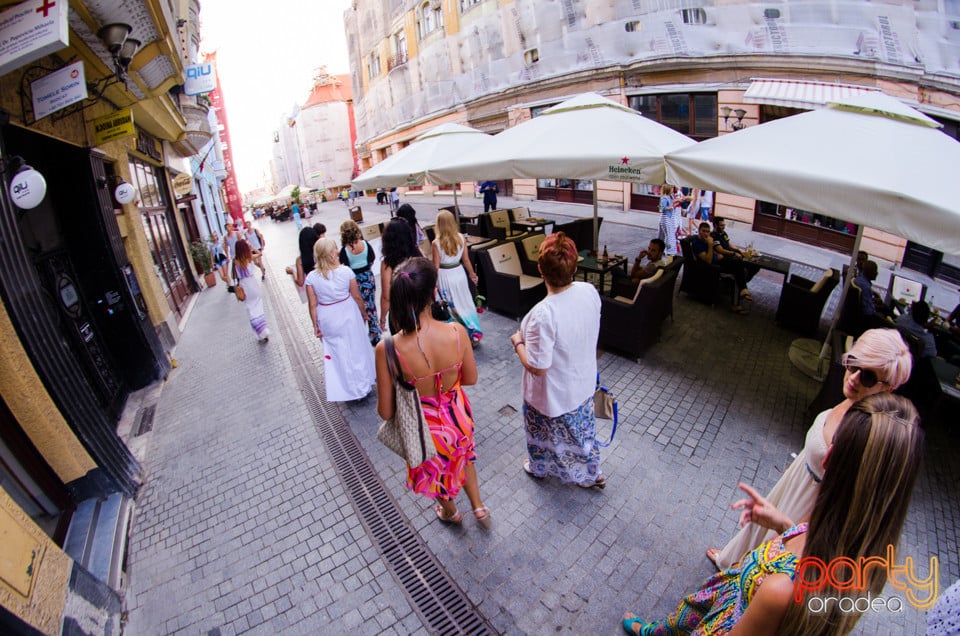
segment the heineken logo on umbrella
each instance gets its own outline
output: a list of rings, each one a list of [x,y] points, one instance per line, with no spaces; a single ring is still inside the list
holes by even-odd
[[[612,164],[608,166],[608,173],[607,178],[611,180],[628,181],[639,181],[642,177],[642,169],[637,167],[630,166],[630,159],[625,156],[620,158],[618,164]]]

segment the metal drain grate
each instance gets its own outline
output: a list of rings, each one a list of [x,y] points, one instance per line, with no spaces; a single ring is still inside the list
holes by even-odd
[[[134,438],[148,432],[152,431],[153,428],[156,405],[152,404],[141,409],[137,412]]]
[[[325,402],[317,368],[303,347],[297,347],[287,339],[286,349],[310,413],[333,460],[338,475],[361,523],[386,562],[391,573],[426,626],[434,633],[490,635],[497,633],[446,571],[406,518],[336,406]],[[302,333],[289,308],[274,288],[269,286],[276,314],[285,334]]]

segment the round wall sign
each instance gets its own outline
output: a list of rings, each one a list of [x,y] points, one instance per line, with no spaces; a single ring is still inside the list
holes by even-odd
[[[131,185],[129,183],[123,182],[116,187],[114,194],[115,199],[122,204],[127,204],[134,200],[136,193],[135,188]]]
[[[32,209],[41,203],[44,198],[47,188],[44,176],[32,168],[27,167],[15,175],[11,180],[9,191],[13,203],[22,209]]]

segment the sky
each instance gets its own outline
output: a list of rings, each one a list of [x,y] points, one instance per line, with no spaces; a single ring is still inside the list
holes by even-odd
[[[217,51],[217,70],[226,107],[235,169],[242,194],[254,188],[272,156],[273,132],[295,105],[304,103],[309,94],[315,69],[323,64],[331,74],[349,73],[349,64],[342,16],[351,0],[270,0],[256,3],[256,9],[250,9],[251,3],[239,3],[234,0],[203,0],[200,13],[201,33],[200,53]]]

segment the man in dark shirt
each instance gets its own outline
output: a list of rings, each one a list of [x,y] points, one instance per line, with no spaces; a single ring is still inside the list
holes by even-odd
[[[721,256],[728,258],[733,258],[741,260],[745,275],[745,280],[748,282],[758,273],[760,268],[757,264],[744,260],[746,251],[740,248],[731,242],[728,235],[725,230],[725,218],[715,216],[713,223],[715,228],[711,234],[717,244],[716,249]]]
[[[877,308],[879,297],[873,292],[872,283],[877,277],[878,273],[878,267],[877,263],[871,260],[867,260],[863,265],[853,283],[861,290],[861,312],[864,317],[873,317],[877,312]]]
[[[488,180],[481,183],[480,190],[483,195],[484,211],[485,213],[496,208],[497,204],[497,200],[498,186],[496,182]]]
[[[748,312],[742,305],[742,300],[752,300],[746,285],[746,278],[742,260],[732,256],[726,256],[717,251],[718,243],[711,234],[709,224],[704,222],[699,225],[698,235],[692,239],[691,246],[695,257],[708,264],[718,265],[723,272],[731,274],[734,278],[739,292],[733,311],[740,314],[747,314]]]

